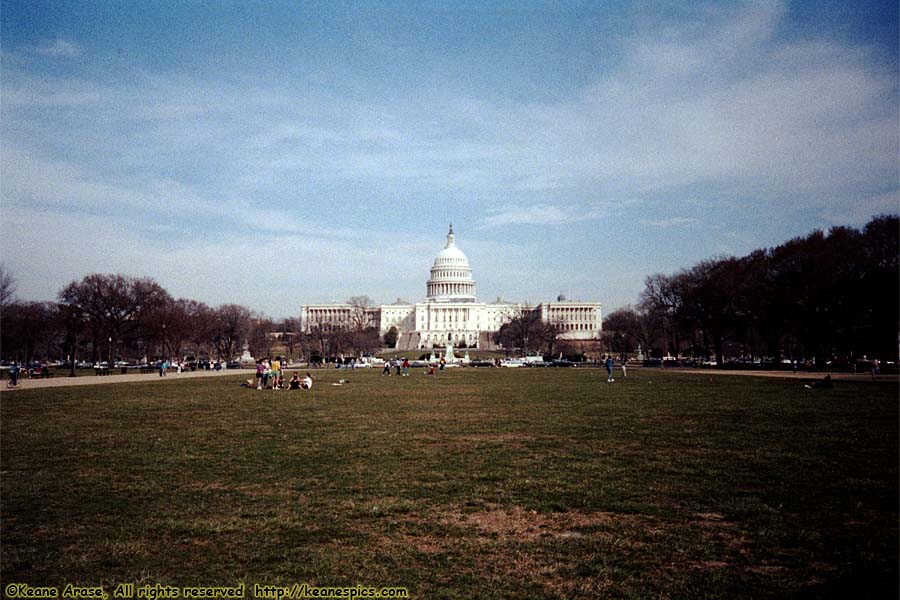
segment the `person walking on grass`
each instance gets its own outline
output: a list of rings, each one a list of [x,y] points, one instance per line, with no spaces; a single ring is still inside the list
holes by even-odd
[[[614,360],[611,354],[607,356],[605,363],[606,368],[608,373],[608,377],[607,382],[614,382],[613,376]]]

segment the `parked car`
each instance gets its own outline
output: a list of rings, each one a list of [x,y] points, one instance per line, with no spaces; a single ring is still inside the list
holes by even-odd
[[[565,359],[556,359],[551,362],[549,366],[556,367],[573,367],[578,366],[576,362]]]
[[[521,359],[507,359],[500,362],[500,366],[506,368],[517,368],[527,366],[525,362]]]
[[[494,361],[488,360],[471,360],[468,366],[473,367],[484,367],[491,368],[495,366]]]

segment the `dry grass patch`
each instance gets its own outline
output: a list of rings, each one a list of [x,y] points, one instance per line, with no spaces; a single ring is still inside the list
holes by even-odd
[[[574,510],[556,513],[540,513],[534,510],[526,510],[518,505],[508,509],[497,507],[486,510],[471,512],[462,512],[457,509],[443,514],[442,521],[447,525],[474,530],[489,538],[518,543],[529,543],[544,538],[574,539],[584,537],[588,529],[593,530],[612,524],[633,526],[639,519],[649,526],[651,521],[628,515],[623,515],[604,512],[586,513]]]

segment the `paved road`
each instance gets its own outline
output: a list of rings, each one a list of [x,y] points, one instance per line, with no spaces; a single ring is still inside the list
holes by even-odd
[[[254,377],[255,369],[232,369],[221,371],[198,371],[181,373],[171,372],[165,377],[161,377],[157,374],[138,374],[70,377],[58,375],[50,379],[20,380],[21,384],[20,389],[32,389],[58,387],[139,382],[166,381],[204,377],[214,377],[243,374],[249,379]],[[784,378],[785,379],[809,380],[822,379],[825,374],[820,373],[777,371],[735,370],[668,368],[664,370],[635,367],[633,372],[674,372],[706,376],[731,375]],[[877,381],[900,382],[900,375],[882,375],[874,377],[867,373],[831,373],[832,380],[859,381]],[[0,386],[2,392],[11,391],[4,382]]]
[[[900,375],[879,375],[874,377],[869,373],[832,373],[799,371],[795,374],[791,371],[768,371],[746,370],[693,369],[685,368],[666,368],[665,371],[701,375],[736,375],[806,380],[812,380],[823,379],[826,374],[831,375],[832,380],[851,381],[891,381],[896,382],[900,381]]]
[[[178,373],[171,370],[166,377],[160,377],[158,373],[148,374],[114,374],[103,376],[88,376],[70,377],[58,374],[49,379],[20,379],[20,385],[18,389],[31,389],[59,387],[139,382],[166,381],[184,379],[244,374],[249,378],[255,376],[255,369],[231,369],[219,371],[199,371]],[[4,392],[16,390],[6,387],[5,379],[0,388]]]

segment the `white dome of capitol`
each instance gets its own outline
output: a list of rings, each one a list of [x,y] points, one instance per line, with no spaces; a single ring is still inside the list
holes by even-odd
[[[438,269],[443,270],[449,268],[461,269],[467,271],[468,276],[471,276],[471,269],[467,257],[455,244],[455,236],[453,232],[452,223],[447,236],[447,242],[445,248],[438,253],[434,261],[432,270]]]
[[[436,255],[431,271],[431,276],[427,283],[427,299],[432,300],[446,300],[475,301],[475,283],[472,278],[472,270],[466,256],[455,244],[455,236],[451,225],[447,237],[446,246]]]
[[[454,245],[450,245],[441,250],[435,258],[433,267],[444,267],[449,266],[469,268],[469,263],[465,255],[459,248]]]

